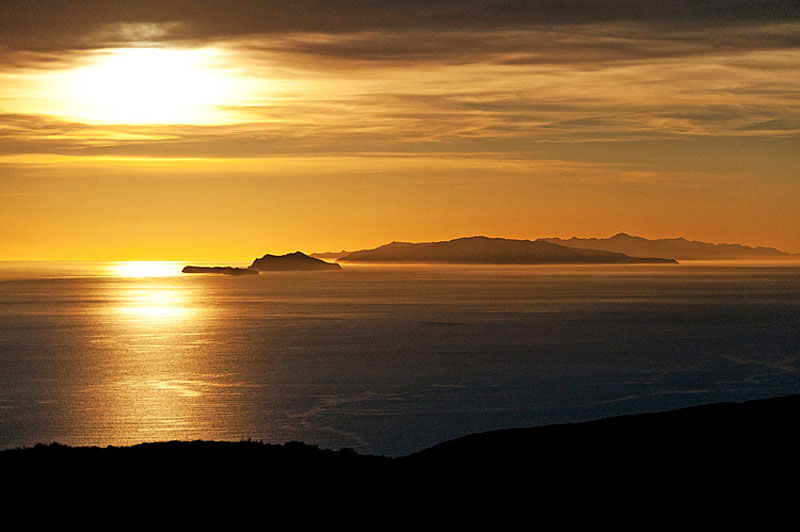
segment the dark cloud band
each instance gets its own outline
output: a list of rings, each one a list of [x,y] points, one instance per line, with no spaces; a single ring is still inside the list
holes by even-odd
[[[407,32],[500,31],[523,30],[556,26],[625,23],[650,25],[657,31],[671,32],[725,26],[750,27],[758,25],[783,24],[800,21],[800,4],[794,0],[713,0],[700,2],[693,0],[541,0],[519,1],[504,0],[394,1],[314,1],[308,0],[278,1],[231,0],[223,3],[215,0],[84,0],[80,2],[44,0],[4,1],[0,14],[0,44],[6,52],[18,50],[41,51],[105,46],[144,39],[210,39],[233,38],[254,34],[278,34],[299,32],[340,33],[379,31]]]

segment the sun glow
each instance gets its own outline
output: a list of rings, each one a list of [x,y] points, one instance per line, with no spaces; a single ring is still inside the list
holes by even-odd
[[[219,123],[232,119],[220,106],[236,104],[243,89],[242,81],[229,69],[222,68],[220,52],[212,48],[196,49],[122,48],[99,51],[85,66],[64,72],[57,84],[63,99],[62,113],[80,120],[99,123],[142,124],[196,124]]]

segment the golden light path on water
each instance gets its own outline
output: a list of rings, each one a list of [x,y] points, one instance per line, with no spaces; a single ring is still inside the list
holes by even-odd
[[[98,388],[104,408],[97,411],[96,425],[110,431],[105,440],[126,443],[179,439],[211,438],[218,434],[218,416],[225,417],[224,407],[216,396],[229,388],[228,376],[215,373],[213,358],[208,356],[208,343],[212,344],[215,331],[204,318],[209,312],[202,305],[203,287],[176,276],[180,275],[180,264],[160,261],[132,261],[114,263],[108,268],[113,280],[106,285],[105,297],[109,302],[103,320],[106,324],[106,333],[100,340],[104,347],[98,370],[105,370],[104,384]]]
[[[124,306],[119,307],[119,311],[123,314],[140,321],[151,327],[163,325],[167,322],[178,322],[188,319],[192,313],[193,309],[187,306],[189,302],[184,294],[174,289],[166,288],[141,288],[139,289],[131,289],[129,293],[123,295]]]

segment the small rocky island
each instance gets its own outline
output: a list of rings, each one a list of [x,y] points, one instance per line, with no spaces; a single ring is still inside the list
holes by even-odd
[[[183,273],[206,274],[216,274],[236,276],[245,275],[258,275],[259,272],[250,268],[226,267],[207,267],[187,265],[182,270]]]
[[[205,267],[188,265],[183,268],[182,273],[205,274],[216,274],[236,276],[247,275],[257,275],[262,271],[309,271],[332,270],[341,270],[341,265],[334,263],[330,263],[316,258],[310,257],[299,251],[284,255],[273,255],[267,254],[260,258],[256,258],[251,266],[244,268],[223,266]]]
[[[331,270],[342,270],[339,264],[327,262],[320,259],[314,258],[299,252],[279,256],[267,254],[260,258],[255,259],[250,269],[261,271],[308,271]]]

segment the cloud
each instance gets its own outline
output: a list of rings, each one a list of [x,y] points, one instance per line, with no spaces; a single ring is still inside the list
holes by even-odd
[[[575,67],[595,68],[608,62],[625,62],[769,50],[791,50],[800,48],[800,24],[765,25],[749,27],[744,32],[738,27],[693,28],[687,27],[654,28],[641,23],[592,24],[549,27],[535,27],[523,29],[458,31],[443,29],[437,32],[418,30],[353,32],[341,34],[297,33],[274,35],[254,35],[227,41],[227,45],[247,54],[255,61],[265,60],[313,69],[396,67],[406,65],[458,64],[479,63],[522,67],[544,65],[568,65]]]
[[[558,82],[552,87],[543,85],[524,92],[515,87],[506,90],[477,86],[463,93],[372,92],[366,93],[340,91],[326,99],[299,99],[270,105],[246,106],[236,110],[248,113],[249,119],[243,123],[216,125],[150,125],[90,124],[39,115],[0,114],[0,155],[32,153],[89,156],[192,158],[315,156],[339,155],[366,157],[391,154],[442,155],[462,154],[492,160],[536,158],[552,143],[619,142],[661,141],[703,137],[771,136],[800,138],[800,118],[781,101],[774,102],[769,93],[751,96],[746,100],[720,101],[714,96],[676,94],[674,102],[648,101],[648,94],[633,100],[624,93],[582,94],[564,99]]]
[[[0,19],[0,60],[7,65],[49,66],[56,59],[87,49],[156,44],[191,45],[211,42],[234,42],[249,50],[326,60],[332,63],[439,62],[491,61],[509,65],[624,60],[730,50],[756,50],[799,47],[800,8],[796,1],[715,0],[702,2],[665,0],[566,0],[496,1],[460,0],[416,2],[331,1],[242,1],[180,0],[167,2],[148,0],[85,0],[80,2],[37,0],[5,2]]]
[[[606,1],[314,2],[106,1],[62,2],[32,0],[6,3],[0,13],[0,62],[5,64],[0,81],[7,81],[6,115],[0,116],[0,153],[8,155],[28,153],[105,156],[175,157],[320,156],[330,154],[479,153],[494,159],[530,157],[548,143],[581,142],[632,142],[694,138],[710,136],[794,138],[799,135],[800,8],[795,1]],[[130,45],[194,46],[211,43],[224,49],[232,64],[265,90],[255,98],[227,101],[224,108],[243,118],[234,124],[137,126],[84,124],[78,120],[44,116],[48,108],[36,106],[26,81],[40,75],[14,70],[64,67],[64,62],[81,61],[88,49]],[[58,95],[41,76],[38,86],[49,97]]]

